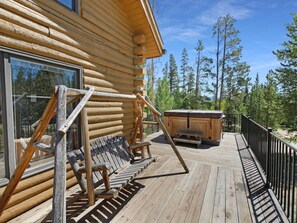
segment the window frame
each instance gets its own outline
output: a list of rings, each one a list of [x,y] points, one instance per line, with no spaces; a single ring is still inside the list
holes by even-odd
[[[14,122],[12,114],[13,113],[12,90],[12,76],[10,62],[11,57],[39,63],[52,66],[74,70],[76,70],[77,74],[78,88],[82,89],[83,85],[82,80],[83,67],[76,65],[67,63],[60,61],[21,51],[5,47],[0,47],[0,87],[2,99],[2,119],[3,125],[4,151],[5,177],[0,179],[0,186],[6,185],[11,178],[16,167],[16,158],[14,138]],[[27,169],[23,175],[23,179],[36,174],[37,174],[50,169],[54,167],[54,162],[46,162],[46,163]],[[79,141],[79,146],[81,146],[82,138],[81,131],[82,130],[78,129]]]

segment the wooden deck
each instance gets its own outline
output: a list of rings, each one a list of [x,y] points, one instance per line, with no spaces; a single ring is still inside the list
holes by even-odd
[[[249,193],[248,192],[238,148],[238,143],[234,134],[225,134],[220,146],[212,146],[201,145],[198,150],[195,145],[187,144],[178,144],[178,147],[190,170],[190,173],[186,174],[175,156],[174,152],[164,139],[164,136],[158,133],[148,136],[152,143],[152,154],[157,156],[157,162],[152,164],[133,182],[120,192],[120,196],[116,199],[104,200],[98,200],[94,206],[88,207],[86,198],[82,197],[77,186],[68,191],[67,212],[67,222],[170,222],[249,222],[258,221],[254,211],[260,209],[257,207],[252,208],[253,202],[247,198]],[[51,199],[41,205],[14,219],[10,222],[51,222]],[[265,216],[261,215],[263,217],[260,222],[265,222]]]

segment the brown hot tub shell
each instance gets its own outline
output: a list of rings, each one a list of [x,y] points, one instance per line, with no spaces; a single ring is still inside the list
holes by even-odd
[[[164,122],[165,126],[171,137],[177,137],[180,132],[188,131],[189,132],[198,132],[201,136],[203,142],[208,144],[219,145],[221,140],[222,130],[222,121],[223,111],[195,110],[169,110],[164,112]]]

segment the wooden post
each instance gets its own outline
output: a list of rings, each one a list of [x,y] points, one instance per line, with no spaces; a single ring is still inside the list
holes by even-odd
[[[160,117],[161,115],[153,106],[151,103],[146,100],[139,94],[137,94],[137,97],[142,100],[153,113],[159,125],[163,131],[167,139],[171,145],[171,146],[179,160],[182,165],[187,173],[189,172],[189,170],[186,165],[183,159],[175,145],[173,141],[165,127]]]
[[[132,145],[135,144],[137,135],[137,132],[140,127],[142,120],[141,114],[138,108],[138,113],[137,113],[138,115],[134,130],[131,142]]]
[[[0,199],[0,216],[1,216],[4,210],[6,205],[10,199],[23,174],[31,159],[36,149],[33,145],[33,143],[40,140],[47,128],[47,127],[55,112],[56,105],[57,101],[56,98],[55,93],[53,93],[49,102],[47,105],[35,131],[32,136],[29,142],[21,160],[19,164],[16,168],[14,172],[10,181],[6,187]]]
[[[159,116],[155,116],[156,119],[159,124],[159,125],[163,131],[167,139],[171,145],[171,146],[173,149],[180,162],[184,168],[184,169],[188,174],[189,172],[189,170],[186,165],[183,159],[175,145],[173,141],[165,127],[162,121]]]
[[[87,192],[89,201],[89,205],[94,205],[95,203],[94,187],[93,183],[92,172],[92,166],[91,149],[90,145],[89,134],[88,121],[87,112],[86,108],[83,108],[81,114],[81,120],[83,132],[83,136],[84,142],[83,140],[84,145],[85,157],[86,174],[87,186]]]
[[[66,191],[66,136],[58,133],[58,130],[65,124],[66,120],[66,116],[67,108],[66,110],[67,91],[67,87],[62,85],[58,87],[58,96],[57,100],[58,100],[57,110],[56,133],[55,153],[54,168],[55,166],[54,173],[54,183],[53,206],[53,214],[52,218],[54,223],[62,223],[60,222],[66,223],[66,199],[65,195]]]
[[[67,134],[66,133],[67,131],[70,127],[74,121],[86,104],[94,92],[94,88],[92,88],[88,90],[88,91],[85,95],[80,102],[72,112],[67,119],[65,123],[58,131],[61,135]]]
[[[143,102],[147,105],[148,108],[152,111],[154,115],[159,116],[161,116],[161,113],[158,112],[153,106],[154,105],[152,105],[147,101],[142,97],[144,96],[142,96],[138,93],[137,92],[137,97]]]

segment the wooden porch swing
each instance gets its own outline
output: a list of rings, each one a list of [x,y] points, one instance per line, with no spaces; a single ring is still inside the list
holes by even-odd
[[[83,131],[84,157],[85,167],[83,167],[86,174],[86,188],[90,204],[94,204],[94,189],[92,168],[92,154],[88,130],[87,110],[84,107],[89,99],[95,100],[118,101],[133,101],[137,118],[131,141],[132,150],[137,138],[138,130],[142,133],[143,123],[142,124],[143,114],[142,112],[145,105],[151,110],[157,122],[163,131],[172,148],[187,174],[189,171],[185,163],[165,127],[160,117],[161,115],[153,106],[149,101],[139,94],[133,95],[116,94],[99,92],[94,91],[94,89],[82,90],[74,89],[59,85],[55,89],[39,122],[29,142],[21,160],[14,172],[0,199],[0,217],[5,208],[20,180],[36,149],[54,153],[55,157],[54,162],[54,183],[53,206],[53,222],[66,222],[66,199],[65,195],[66,187],[66,132],[80,113],[81,116]],[[56,135],[55,148],[51,148],[44,145],[40,141],[48,126],[51,120],[56,114]],[[66,118],[67,105],[73,104],[79,99],[81,99],[71,114]],[[140,147],[149,146],[144,143]],[[109,179],[103,179],[105,184]],[[103,178],[106,178],[107,174],[103,174]],[[135,146],[134,149],[138,149],[140,146]],[[98,167],[101,171],[104,167]],[[109,182],[106,187],[110,187]],[[143,149],[140,151],[143,153]]]

